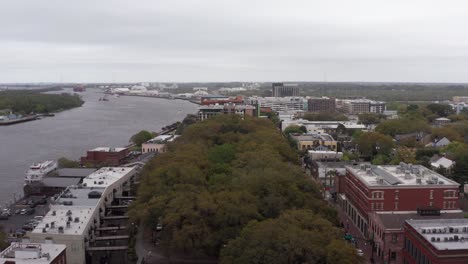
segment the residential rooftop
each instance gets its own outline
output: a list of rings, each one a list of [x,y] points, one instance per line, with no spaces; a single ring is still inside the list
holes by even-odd
[[[66,249],[66,246],[61,244],[53,244],[25,243],[13,242],[10,246],[0,253],[0,263],[4,263],[8,261],[12,263],[19,264],[48,264],[53,260],[61,253]]]
[[[448,219],[455,219],[464,217],[463,211],[459,210],[446,210],[448,211],[443,211],[438,215],[422,215],[416,212],[399,211],[395,211],[373,212],[386,229],[393,230],[403,230],[404,222],[408,220],[428,220],[437,219],[441,221]]]
[[[434,247],[438,250],[468,250],[468,219],[462,218],[458,219],[444,219],[422,220],[407,220],[406,223],[419,233],[420,236],[422,237]]]
[[[363,164],[354,166],[346,166],[347,170],[357,177],[368,186],[424,186],[451,185],[454,187],[459,187],[458,183],[420,165],[407,164],[402,162],[400,165],[394,165],[376,166]]]

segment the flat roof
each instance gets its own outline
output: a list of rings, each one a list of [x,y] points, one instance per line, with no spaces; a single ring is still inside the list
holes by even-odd
[[[63,234],[81,235],[85,229],[99,202],[102,197],[94,199],[88,197],[89,193],[94,192],[104,193],[105,188],[86,187],[70,186],[63,192],[61,194],[50,207],[50,209],[41,221],[32,232],[33,233],[62,234],[59,231],[59,227],[63,227]],[[67,227],[67,222],[70,222],[70,226]],[[70,216],[72,221],[68,221]],[[52,223],[54,223],[54,227],[52,229]],[[75,220],[78,216],[78,221]]]
[[[388,229],[403,229],[404,222],[408,220],[428,220],[437,219],[441,220],[459,218],[464,218],[464,213],[460,210],[453,210],[452,212],[448,212],[442,213],[437,216],[425,215],[421,215],[416,212],[375,212],[377,218],[379,218],[384,227]]]
[[[383,166],[363,165],[358,165],[346,166],[347,169],[364,183],[369,186],[437,186],[450,185],[454,187],[459,187],[458,183],[443,176],[423,166],[402,163],[399,165],[387,165]]]
[[[65,188],[71,185],[77,185],[81,180],[80,178],[64,177],[44,177],[42,181],[43,185],[49,187],[58,187]]]
[[[97,152],[119,152],[124,150],[128,148],[107,147],[98,147],[96,148],[88,151]]]
[[[84,178],[82,184],[87,187],[105,187],[109,186],[123,177],[135,170],[135,167],[104,167],[91,174]]]
[[[72,177],[83,178],[87,176],[96,171],[96,169],[92,168],[60,168],[62,169],[58,169],[57,172],[59,177]]]
[[[66,249],[66,246],[62,244],[36,243],[25,243],[13,242],[10,246],[0,253],[0,262],[3,263],[6,261],[13,261],[17,264],[36,264],[34,263],[43,264],[41,263],[48,264],[53,260],[61,253]],[[47,256],[48,253],[49,259]]]
[[[468,219],[461,218],[459,219],[451,219],[415,220],[407,220],[406,223],[419,233],[419,235],[432,245],[432,246],[438,250],[468,250],[468,227]]]

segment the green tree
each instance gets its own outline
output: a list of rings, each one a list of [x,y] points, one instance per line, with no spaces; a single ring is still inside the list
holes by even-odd
[[[308,113],[304,114],[303,119],[311,121],[348,121],[348,118],[344,115],[339,113],[331,112],[320,112],[316,113]]]
[[[352,247],[340,239],[341,232],[329,222],[319,217],[312,212],[307,210],[292,210],[284,212],[278,219],[271,219],[259,222],[254,221],[245,227],[240,235],[237,239],[230,241],[221,253],[221,263],[226,264],[237,263],[241,264],[246,263],[270,263],[272,264],[279,263],[360,263],[361,261]],[[336,257],[344,257],[338,262],[336,262]]]
[[[80,166],[80,162],[72,160],[70,160],[64,157],[58,159],[58,167],[61,168],[79,168]]]
[[[394,145],[393,140],[391,137],[381,134],[377,132],[369,132],[361,134],[357,141],[358,149],[362,155],[368,157],[372,157],[379,154],[386,155],[386,156],[390,155],[392,149]]]
[[[0,251],[2,251],[6,248],[8,247],[9,243],[7,241],[7,236],[5,232],[4,233],[4,229],[3,226],[0,226]]]
[[[433,103],[426,106],[426,108],[430,110],[433,113],[439,116],[440,117],[446,117],[455,113],[455,112],[451,106],[450,105],[440,104]]]
[[[384,120],[384,116],[374,113],[362,113],[358,115],[359,123],[361,123],[365,125],[370,125],[374,124],[375,125],[380,123],[383,118]]]
[[[307,131],[306,127],[303,126],[291,125],[287,127],[286,127],[283,134],[288,135],[292,133],[298,133],[300,134],[307,133]]]
[[[151,132],[144,130],[143,130],[135,134],[130,138],[130,142],[134,143],[136,146],[140,146],[147,141],[153,138],[153,134]]]

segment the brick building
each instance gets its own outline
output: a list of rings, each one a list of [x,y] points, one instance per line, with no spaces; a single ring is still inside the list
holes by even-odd
[[[308,99],[308,111],[311,112],[335,112],[336,109],[335,100],[334,98],[321,97],[323,98],[312,98]]]
[[[404,226],[405,238],[403,246],[403,263],[408,264],[430,263],[433,264],[459,264],[468,263],[468,219],[460,219],[430,220],[407,220]]]
[[[368,230],[368,223],[369,213],[377,211],[411,211],[416,212],[418,208],[431,207],[438,208],[444,210],[454,210],[459,209],[459,184],[441,175],[422,166],[402,163],[400,165],[378,166],[365,165],[355,166],[347,166],[346,176],[338,181],[345,181],[341,184],[337,182],[338,199],[340,205],[350,217],[365,237],[369,237]]]
[[[233,104],[243,104],[243,96],[230,97],[220,96],[215,96],[211,95],[213,96],[207,96],[201,97],[201,105],[212,105],[219,104],[221,105],[230,103]]]
[[[445,213],[460,213],[459,198],[459,184],[441,175],[422,166],[402,163],[397,166],[375,166],[362,164],[357,166],[347,166],[345,177],[335,177],[335,188],[337,192],[337,202],[343,211],[357,228],[365,239],[375,242],[373,249],[376,253],[376,258],[380,258],[385,263],[402,263],[401,251],[402,231],[403,221],[418,216],[428,216],[428,212],[440,212],[432,215],[442,219]],[[452,214],[451,218],[456,216]]]
[[[110,166],[118,166],[124,158],[128,155],[129,151],[128,148],[123,148],[103,147],[99,147],[94,149],[87,151],[87,155],[85,157],[81,157],[81,164],[84,165],[88,164],[94,166],[98,166],[104,164]]]

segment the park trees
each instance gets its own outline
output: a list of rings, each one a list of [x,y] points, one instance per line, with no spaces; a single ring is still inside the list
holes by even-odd
[[[281,237],[291,230],[296,241],[280,240],[283,244],[280,253],[294,258],[296,246],[305,241],[326,237],[331,240],[340,238],[339,230],[333,227],[338,224],[336,212],[322,201],[320,192],[316,184],[306,178],[298,164],[299,159],[296,152],[289,146],[287,141],[269,120],[245,118],[223,115],[187,127],[181,137],[170,145],[167,152],[158,156],[145,166],[137,198],[130,211],[131,217],[136,221],[140,221],[149,226],[154,226],[160,221],[164,227],[161,233],[161,244],[167,252],[182,252],[193,255],[205,255],[219,257],[222,248],[239,238],[245,233],[246,238],[251,236],[249,227],[258,224],[265,227],[265,231],[271,229],[270,221],[286,216],[285,212],[295,209],[307,211],[307,219],[313,220],[326,226],[312,231],[297,224],[289,224],[284,226]],[[327,249],[320,249],[316,256],[326,261],[328,253]],[[263,246],[251,244],[250,250],[261,251]],[[227,253],[222,255],[220,261],[229,261]],[[302,245],[308,249],[310,245]]]
[[[377,132],[368,132],[366,133],[362,133],[357,140],[358,149],[363,156],[371,157],[375,156],[379,154],[389,156],[394,145],[392,138]]]

